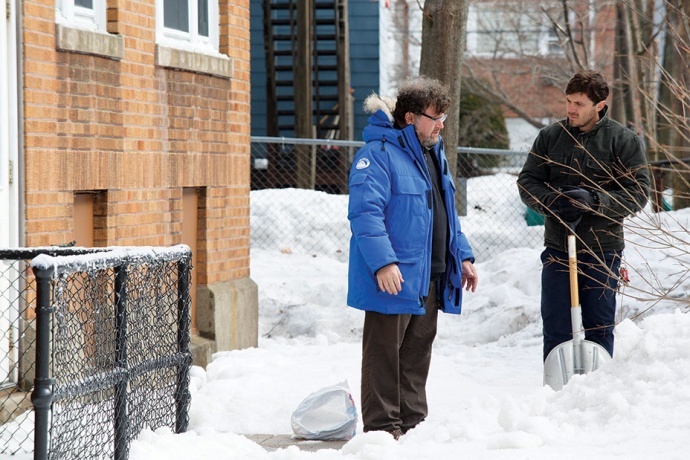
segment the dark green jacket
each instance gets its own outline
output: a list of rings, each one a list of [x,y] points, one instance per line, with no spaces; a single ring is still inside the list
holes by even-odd
[[[650,186],[650,175],[642,142],[634,132],[608,117],[608,106],[599,113],[600,119],[592,130],[582,134],[578,128],[570,127],[566,118],[540,130],[517,181],[521,199],[528,206],[537,212],[545,215],[545,246],[566,252],[569,228],[548,210],[548,206],[564,186],[578,186],[594,192],[598,196],[599,204],[595,212],[585,212],[576,230],[580,240],[577,245],[583,250],[583,242],[588,248],[598,252],[624,249],[623,218],[641,210],[647,202]]]

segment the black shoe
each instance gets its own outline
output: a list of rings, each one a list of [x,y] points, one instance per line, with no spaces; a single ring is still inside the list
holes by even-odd
[[[404,434],[401,429],[395,428],[397,429],[389,430],[388,433],[391,434],[396,441],[399,440],[400,437],[404,435]]]

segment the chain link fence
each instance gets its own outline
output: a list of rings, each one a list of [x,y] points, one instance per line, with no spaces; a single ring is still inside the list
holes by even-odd
[[[269,249],[277,245],[281,251],[323,252],[346,261],[350,231],[347,215],[348,176],[353,157],[364,142],[315,139],[252,137],[252,247]],[[528,152],[505,150],[460,147],[458,151],[457,206],[463,230],[468,236],[478,261],[485,260],[509,248],[541,246],[543,239],[543,219],[530,211],[521,203],[515,181]],[[299,235],[290,249],[281,244],[281,234]]]
[[[35,376],[35,330],[33,326],[35,315],[36,286],[31,273],[30,260],[21,259],[18,254],[1,254],[0,259],[0,454],[13,454],[33,451],[33,430],[32,421],[26,422],[33,408],[30,398],[30,394]]]
[[[124,248],[90,249],[68,248],[0,250],[0,374],[2,411],[0,421],[0,454],[24,454],[33,452],[35,459],[128,458],[130,444],[144,428],[168,427],[176,432],[186,431],[190,401],[189,374],[192,358],[189,349],[189,323],[191,252],[186,245],[170,248]]]

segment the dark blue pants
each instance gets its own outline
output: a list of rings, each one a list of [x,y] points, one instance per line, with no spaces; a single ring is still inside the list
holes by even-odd
[[[578,275],[579,297],[586,340],[601,344],[613,357],[614,339],[613,331],[615,322],[616,302],[616,295],[621,257],[620,250],[601,254],[596,257],[592,254],[578,253]],[[541,254],[542,268],[541,308],[544,342],[543,356],[544,361],[551,350],[561,343],[572,339],[572,329],[570,311],[570,288],[567,253],[547,248]],[[605,261],[606,267],[601,265],[601,261]]]

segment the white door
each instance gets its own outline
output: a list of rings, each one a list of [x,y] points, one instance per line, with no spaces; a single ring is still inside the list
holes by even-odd
[[[18,185],[16,180],[18,141],[18,132],[16,84],[17,80],[15,24],[14,2],[0,1],[0,248],[18,247],[18,217],[17,195]],[[16,380],[16,371],[12,371],[12,363],[16,362],[18,350],[17,345],[18,332],[17,327],[18,308],[16,286],[12,286],[16,277],[15,265],[0,261],[0,387]]]

